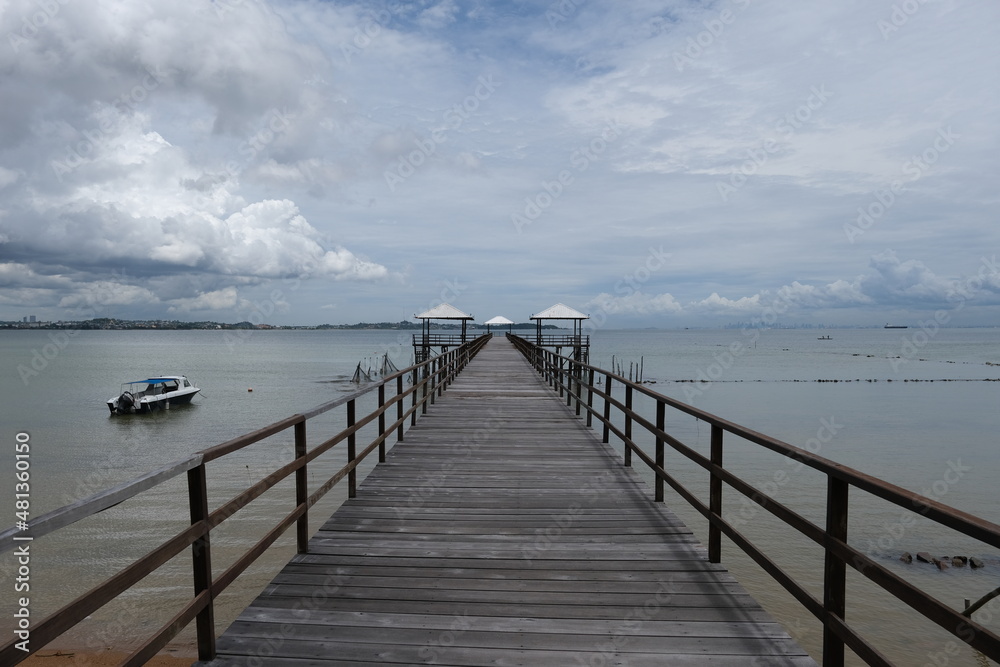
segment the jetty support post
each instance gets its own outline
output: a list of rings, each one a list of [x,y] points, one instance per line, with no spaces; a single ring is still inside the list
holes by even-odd
[[[211,597],[212,575],[210,534],[206,529],[206,533],[192,543],[192,562],[195,597],[206,593],[209,597],[207,604],[196,616],[196,625],[199,660],[204,661],[214,660],[216,656],[216,643],[214,621],[214,602]],[[200,523],[207,523],[209,516],[206,469],[203,463],[187,471],[189,497],[190,517],[192,525]]]
[[[302,466],[295,471],[295,501],[297,506],[304,507],[308,501],[308,483],[307,466],[305,459],[307,451],[306,422],[304,418],[301,422],[294,424],[294,447],[295,458],[302,461]],[[301,515],[296,522],[297,553],[302,554],[308,553],[309,532],[308,527],[308,509],[304,509]]]
[[[399,425],[397,429],[397,440],[401,442],[404,440],[404,407],[403,403],[404,399],[403,392],[403,375],[401,374],[396,377],[396,392],[397,398],[396,403],[397,413],[397,421]]]
[[[380,440],[379,447],[379,462],[383,464],[386,460],[385,436],[386,434],[385,401],[385,384],[383,381],[378,388],[378,408],[380,412],[378,419],[378,432]]]
[[[437,377],[436,382],[437,396],[441,397],[450,380],[451,365],[456,353],[453,351],[442,356],[437,365]]]
[[[713,471],[710,478],[709,500],[710,510],[714,517],[722,520],[722,479]],[[712,464],[721,468],[723,464],[723,427],[712,424],[711,431],[710,460]],[[721,563],[721,528],[710,522],[708,551],[709,561],[715,563]]]
[[[576,363],[575,366],[574,378],[576,383],[576,399],[575,416],[579,417],[581,414],[583,394],[583,367],[580,363]]]
[[[432,360],[427,362],[429,363],[421,369],[421,397],[420,401],[421,407],[421,415],[426,415],[428,407],[428,400],[427,396],[428,392],[428,388],[432,380],[432,377],[430,372],[433,364]]]
[[[415,367],[412,373],[412,377],[411,382],[413,389],[411,393],[411,406],[410,425],[411,427],[416,424],[417,416],[417,409],[416,411],[419,376],[418,371]]]
[[[835,554],[831,548],[826,547],[824,574],[824,608],[827,613],[843,622],[846,611],[846,563]],[[849,483],[828,474],[826,531],[828,539],[847,543]],[[845,645],[832,628],[832,623],[828,621],[824,623],[823,640],[823,667],[843,667],[845,658]]]
[[[625,431],[624,454],[624,465],[631,468],[632,462],[632,419],[631,415],[633,400],[633,392],[631,384],[627,384],[625,395]]]
[[[354,463],[356,456],[356,432],[351,432],[347,438],[347,446],[348,464]],[[356,412],[355,399],[351,399],[346,403],[347,421],[347,428],[351,428],[355,425],[356,417]],[[350,470],[348,474],[348,498],[356,498],[357,475],[356,467]]]
[[[612,378],[610,373],[605,373],[605,398],[603,416],[603,422],[602,443],[609,443],[610,427],[611,397]]]
[[[572,402],[574,390],[574,383],[575,364],[571,359],[566,366],[566,370],[564,374],[566,387],[566,407],[572,407]]]
[[[665,464],[664,447],[665,444],[663,438],[657,437],[655,441],[655,462],[657,467],[663,469]],[[665,433],[665,412],[666,404],[661,400],[657,400],[656,417],[656,428],[660,431]],[[654,502],[664,502],[664,479],[657,473],[655,480]]]
[[[564,359],[561,353],[561,348],[556,346],[554,361],[554,370],[556,386],[558,389],[558,394],[560,398],[564,396],[565,376],[565,370]]]
[[[587,404],[588,408],[586,418],[586,425],[588,428],[592,426],[593,406],[593,395],[595,375],[594,369],[592,367],[588,369],[587,392]]]

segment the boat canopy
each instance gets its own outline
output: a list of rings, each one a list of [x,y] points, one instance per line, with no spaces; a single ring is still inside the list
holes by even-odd
[[[128,382],[125,384],[139,384],[143,383],[154,384],[158,384],[170,382],[175,382],[180,379],[177,377],[167,377],[165,378],[151,378],[143,380]]]

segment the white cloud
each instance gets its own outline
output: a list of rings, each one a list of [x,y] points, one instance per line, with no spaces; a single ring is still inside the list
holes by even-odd
[[[651,295],[636,291],[624,296],[613,296],[607,293],[599,294],[583,305],[599,309],[609,315],[651,315],[674,314],[683,311],[683,306],[669,293]]]
[[[0,190],[18,181],[19,175],[17,171],[0,167]]]
[[[694,309],[714,314],[731,314],[738,315],[758,313],[763,307],[761,302],[762,298],[760,294],[756,294],[751,297],[744,297],[734,300],[721,296],[714,291],[710,296],[692,305]]]
[[[120,282],[99,280],[88,282],[77,287],[74,292],[68,294],[61,299],[58,306],[62,308],[78,309],[87,308],[121,306],[127,306],[139,304],[146,305],[158,300],[155,294],[145,288]]]
[[[236,309],[261,298],[267,282],[287,278],[308,282],[276,317],[311,322],[336,282],[338,316],[351,320],[394,319],[427,283],[454,277],[470,285],[468,310],[515,312],[525,301],[592,303],[636,324],[665,315],[678,324],[748,318],[779,300],[802,318],[938,307],[955,282],[975,273],[979,254],[1000,246],[994,182],[1000,146],[998,90],[983,84],[982,73],[1000,69],[1000,51],[990,31],[1000,17],[996,4],[927,3],[897,31],[883,37],[877,26],[889,9],[862,1],[794,6],[766,0],[743,3],[562,3],[560,21],[547,17],[553,3],[431,1],[383,4],[284,0],[54,3],[58,11],[28,36],[20,31],[39,6],[35,0],[9,0],[0,14],[0,70],[0,259],[20,275],[0,270],[0,319],[18,316],[18,308],[80,302],[88,286],[118,279],[137,290],[115,315]],[[672,264],[631,295],[612,290],[628,260],[653,244],[670,249]],[[903,180],[890,205],[851,241],[843,232],[886,188]],[[957,140],[914,180],[904,166],[933,146],[939,129],[951,127]],[[541,197],[540,215],[518,234],[509,217]],[[413,175],[390,189],[384,175],[412,156]],[[988,275],[969,290],[977,302],[989,303],[997,280]],[[739,9],[719,33],[705,32],[725,7]],[[613,142],[592,143],[612,118],[622,130]],[[718,189],[736,174],[743,180],[724,198]],[[480,96],[482,76],[502,85]],[[580,159],[594,145],[600,154]]]
[[[280,151],[297,112],[316,101],[300,80],[325,64],[317,48],[297,42],[263,3],[217,4],[221,17],[208,4],[182,1],[138,7],[100,1],[88,6],[65,5],[38,31],[0,59],[13,72],[0,87],[21,131],[0,141],[0,203],[6,212],[0,237],[10,253],[36,258],[17,280],[28,288],[66,291],[49,299],[64,308],[78,308],[102,293],[110,306],[170,304],[177,310],[238,306],[235,294],[242,285],[278,277],[371,281],[389,275],[385,266],[360,258],[311,225],[290,199],[248,199],[245,175],[283,181],[307,167],[316,172],[316,162],[279,163],[269,152]],[[164,282],[155,278],[187,271],[232,283],[228,287],[203,289],[203,280]],[[130,276],[111,287],[105,277],[120,266],[143,264],[142,277]],[[29,2],[13,2],[0,18],[3,27],[16,28],[10,21],[38,6]],[[23,149],[33,160],[16,169],[5,166]],[[200,146],[229,146],[220,158],[205,153]],[[23,92],[36,84],[48,87],[50,96]],[[50,275],[66,275],[56,287]],[[59,97],[64,103],[52,107],[48,101]],[[167,284],[171,294],[157,294]],[[183,146],[166,139],[175,135]]]
[[[174,299],[168,309],[169,313],[186,313],[205,310],[214,311],[230,311],[247,308],[247,302],[239,298],[238,293],[235,287],[229,287],[219,290],[201,294],[194,298]]]
[[[440,29],[455,22],[459,9],[454,0],[444,0],[422,11],[419,16],[418,23],[424,27],[435,29]]]
[[[990,305],[1000,302],[1000,272],[994,259],[984,258],[965,275],[948,278],[941,277],[919,260],[901,260],[894,251],[889,250],[871,257],[869,271],[859,275],[852,281],[838,280],[822,285],[812,285],[794,281],[773,291],[765,291],[733,300],[714,292],[707,298],[682,304],[671,293],[649,294],[637,291],[624,296],[614,297],[606,293],[599,294],[586,304],[601,308],[608,315],[707,315],[724,318],[758,318],[767,313],[788,317],[800,316],[812,310],[863,308],[889,303],[897,307],[917,307],[952,310],[959,303],[978,303]]]

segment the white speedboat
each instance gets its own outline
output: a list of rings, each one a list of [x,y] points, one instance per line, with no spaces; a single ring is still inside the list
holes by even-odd
[[[194,395],[201,390],[193,386],[185,376],[160,376],[138,381],[123,383],[119,394],[106,402],[112,414],[145,413],[161,409],[168,409],[172,405],[190,403]]]

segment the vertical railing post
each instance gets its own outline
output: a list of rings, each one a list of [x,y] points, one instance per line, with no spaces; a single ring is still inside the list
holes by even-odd
[[[428,387],[429,393],[429,404],[433,405],[435,401],[437,386],[439,379],[438,374],[441,362],[441,358],[440,355],[434,359],[431,365],[431,373],[429,377]],[[425,415],[428,406],[427,402],[425,402],[424,409],[424,413]]]
[[[206,532],[192,544],[192,557],[194,592],[196,597],[211,589],[212,575],[210,533]],[[188,471],[189,502],[191,523],[206,522],[209,516],[206,471],[204,463]],[[214,600],[209,599],[207,606],[196,617],[197,642],[200,661],[210,661],[216,658],[216,648],[214,618]]]
[[[573,390],[573,380],[575,369],[575,365],[573,360],[570,360],[567,365],[565,374],[564,375],[565,379],[564,383],[566,386],[566,403],[567,407],[572,406]]]
[[[441,396],[448,383],[450,375],[452,358],[453,359],[456,351],[453,349],[442,355],[439,366],[439,379],[437,385],[437,395]]]
[[[410,418],[411,426],[416,425],[417,414],[416,405],[417,407],[418,384],[420,370],[415,368],[412,372],[412,383],[413,391],[411,394],[411,406],[412,410]]]
[[[296,506],[304,506],[308,500],[308,482],[307,467],[305,460],[307,451],[306,422],[304,418],[301,422],[294,424],[294,450],[296,459],[302,461],[302,466],[296,470],[295,477],[296,492],[295,490]],[[302,555],[308,552],[309,531],[308,526],[308,510],[304,510],[302,514],[297,520],[296,532],[297,538],[297,552]]]
[[[586,419],[587,428],[592,426],[593,391],[594,386],[595,372],[593,368],[589,368],[588,371],[588,379],[587,402],[588,409]]]
[[[632,417],[626,412],[632,409],[633,389],[631,385],[627,383],[625,397],[626,410],[625,419],[625,431],[624,456],[624,463],[626,467],[630,467],[632,463],[632,450],[630,444],[632,437]]]
[[[824,578],[824,608],[828,614],[844,620],[846,609],[846,563],[835,555],[828,545],[825,555]],[[849,483],[828,475],[826,532],[829,539],[847,543],[848,516]],[[825,624],[823,638],[823,667],[843,667],[845,658],[844,642],[838,637],[829,626]]]
[[[556,384],[559,388],[559,398],[562,398],[563,389],[566,385],[566,366],[563,362],[563,358],[559,354],[559,350],[556,350],[555,362],[557,370],[556,375],[557,379]]]
[[[442,396],[450,381],[452,362],[456,354],[455,350],[450,350],[441,360],[439,370],[439,379],[437,385],[437,397]]]
[[[356,433],[348,434],[347,445],[348,464],[354,463],[356,456]],[[348,474],[348,497],[352,498],[356,497],[356,468],[352,468]],[[354,426],[355,422],[355,399],[347,401],[347,427],[350,428]]]
[[[575,365],[575,369],[574,376],[576,384],[576,402],[575,415],[579,417],[581,415],[583,388],[582,383],[583,367],[578,361]]]
[[[609,443],[610,427],[611,394],[612,378],[610,373],[605,373],[605,399],[603,415],[604,419],[604,424],[602,438],[602,443]]]
[[[566,393],[566,406],[568,407],[572,405],[573,382],[573,363],[572,359],[562,359],[560,362],[562,367],[563,383],[562,383]]]
[[[664,402],[658,398],[656,412],[656,428],[660,431],[665,432],[665,410],[666,406]],[[656,441],[655,462],[659,468],[663,469],[665,464],[664,449],[664,441],[661,437],[657,436]],[[664,479],[657,474],[655,481],[655,495],[654,500],[657,502],[664,502]]]
[[[379,437],[381,440],[379,446],[379,462],[384,463],[386,459],[385,430],[385,384],[383,381],[378,388],[378,407],[380,411],[378,421]]]
[[[439,364],[439,377],[437,383],[437,395],[438,397],[442,396],[444,390],[449,382],[450,378],[451,367],[452,361],[455,355],[455,351],[451,349],[443,358]]]
[[[403,375],[401,374],[396,377],[396,392],[397,398],[396,402],[397,414],[396,418],[399,423],[397,430],[397,441],[403,441],[404,437],[404,432],[403,415],[404,411],[403,398]]]
[[[432,376],[431,371],[433,367],[434,361],[429,360],[425,366],[421,369],[423,377],[422,379],[421,396],[421,414],[426,415],[428,407],[427,399],[428,393],[432,380]]]
[[[721,519],[722,513],[722,479],[713,472],[710,478],[709,500],[710,512],[716,517]],[[723,463],[723,430],[721,426],[711,425],[711,449],[710,456],[712,464],[722,467]],[[721,529],[714,524],[710,524],[708,550],[709,562],[716,563],[721,563]]]

